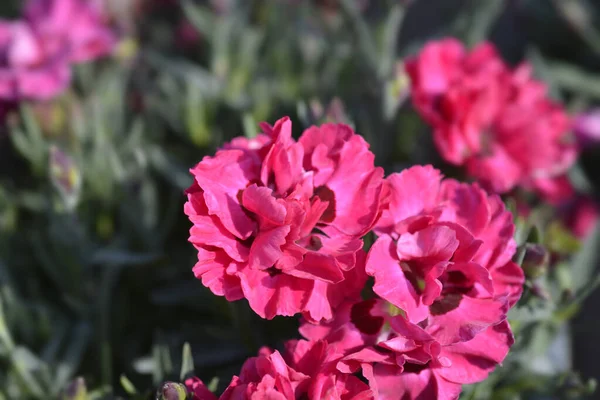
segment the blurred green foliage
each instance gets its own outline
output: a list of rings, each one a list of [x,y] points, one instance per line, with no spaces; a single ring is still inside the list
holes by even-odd
[[[191,273],[196,251],[187,242],[188,222],[182,211],[185,190],[192,181],[186,170],[235,135],[255,136],[258,122],[291,115],[296,134],[309,125],[327,120],[349,122],[370,142],[379,164],[391,172],[415,163],[435,163],[450,175],[461,176],[440,160],[433,149],[428,131],[407,103],[408,83],[400,62],[432,36],[455,35],[472,44],[492,36],[511,58],[525,53],[570,109],[579,110],[599,102],[600,34],[595,23],[600,7],[592,2],[571,0],[493,1],[458,1],[446,21],[439,20],[440,0],[372,0],[363,11],[353,0],[328,1],[259,0],[220,2],[147,0],[122,9],[113,19],[124,36],[113,58],[78,67],[71,90],[57,100],[42,104],[22,104],[0,137],[0,399],[99,399],[116,395],[150,399],[166,380],[178,381],[192,369],[215,389],[222,390],[245,359],[263,345],[279,346],[282,340],[298,336],[294,319],[259,320],[243,301],[231,303],[212,295]],[[517,237],[523,249],[527,242],[542,243],[565,258],[548,273],[529,281],[525,297],[510,316],[518,342],[506,363],[489,380],[465,390],[465,399],[578,399],[590,393],[594,384],[573,374],[568,355],[547,370],[537,369],[533,360],[543,356],[586,296],[597,286],[598,230],[582,245],[542,210],[527,221],[519,219]],[[500,31],[508,19],[524,30],[517,49],[507,45]],[[590,194],[596,194],[598,184],[587,154],[580,174]],[[18,2],[2,2],[0,9],[5,16],[18,16]],[[563,47],[562,31],[579,50],[576,57]],[[191,28],[192,35],[182,35],[181,26]],[[230,9],[217,8],[214,3],[231,4]]]

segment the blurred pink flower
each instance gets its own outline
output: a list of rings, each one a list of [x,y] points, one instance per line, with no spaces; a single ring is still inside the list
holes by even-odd
[[[116,43],[116,38],[111,29],[107,26],[98,2],[83,0],[29,0],[25,8],[25,19],[45,41],[57,46],[63,45],[67,47],[70,61],[76,63],[90,61],[109,54],[113,49]]]
[[[584,148],[591,145],[598,145],[600,142],[600,108],[596,108],[585,113],[581,113],[574,119],[573,128],[579,144]]]
[[[538,179],[547,179],[564,173],[576,158],[575,144],[570,142],[566,134],[570,127],[570,121],[563,108],[548,98],[544,84],[531,78],[531,66],[524,64],[514,70],[509,69],[499,56],[491,43],[484,43],[469,52],[455,38],[428,43],[419,55],[407,61],[406,67],[411,79],[413,102],[425,120],[433,126],[435,144],[444,159],[456,165],[465,165],[470,175],[479,179],[484,186],[500,193],[506,192],[517,186],[531,185]]]
[[[327,125],[307,129],[297,143],[291,138],[291,122],[284,117],[273,126],[263,125],[264,134],[252,140],[238,139],[228,144],[213,157],[205,157],[191,172],[196,180],[187,192],[188,200],[184,208],[193,225],[190,231],[190,241],[197,248],[199,261],[194,268],[195,275],[216,294],[224,296],[231,301],[246,297],[255,312],[264,318],[305,312],[309,318],[316,320],[333,318],[333,308],[347,297],[361,291],[365,281],[363,243],[361,239],[373,226],[379,217],[384,200],[383,169],[374,167],[374,157],[365,141],[345,125]]]
[[[574,235],[581,239],[585,239],[594,227],[597,222],[600,215],[600,207],[596,201],[589,197],[581,195],[575,198],[575,199],[563,206],[563,219],[566,225]]]
[[[4,22],[0,23],[0,99],[5,100],[33,99],[42,100],[50,99],[64,90],[69,85],[71,72],[68,62],[68,54],[65,48],[60,46],[53,46],[27,24],[22,22]]]

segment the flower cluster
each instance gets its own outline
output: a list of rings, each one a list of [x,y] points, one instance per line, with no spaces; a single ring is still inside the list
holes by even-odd
[[[91,60],[109,53],[115,44],[115,38],[112,32],[104,25],[100,11],[95,3],[85,0],[29,0],[25,7],[24,19],[17,21],[0,21],[0,98],[4,101],[17,101],[21,99],[47,100],[57,95],[67,87],[70,81],[72,64]]]
[[[461,43],[453,38],[427,44],[421,52],[406,63],[406,69],[411,78],[413,102],[418,111],[433,128],[435,144],[444,159],[452,164],[465,166],[469,174],[481,181],[483,185],[499,193],[504,193],[517,186],[536,188],[537,181],[561,175],[576,159],[576,144],[566,136],[571,123],[563,108],[549,99],[544,84],[531,78],[531,66],[524,64],[513,70],[504,63],[491,43],[482,43],[471,51],[467,51]]]
[[[439,171],[430,166],[416,166],[385,178],[366,142],[347,125],[331,124],[308,128],[296,142],[292,137],[291,121],[284,117],[272,126],[263,124],[263,133],[254,139],[236,138],[213,156],[207,156],[191,170],[195,182],[187,191],[185,210],[191,221],[190,242],[198,249],[198,261],[193,272],[213,293],[231,301],[246,298],[253,310],[263,318],[303,314],[300,332],[307,340],[288,342],[284,354],[266,349],[246,362],[239,377],[235,377],[220,399],[274,398],[279,399],[456,399],[463,384],[482,381],[505,357],[514,340],[505,315],[520,297],[524,278],[522,269],[512,261],[516,249],[513,218],[497,195],[490,195],[476,184],[463,184],[443,177]],[[214,398],[199,381],[189,381],[197,399]],[[370,232],[378,236],[367,254],[363,249],[363,237]],[[373,296],[361,297],[369,276],[373,278]]]

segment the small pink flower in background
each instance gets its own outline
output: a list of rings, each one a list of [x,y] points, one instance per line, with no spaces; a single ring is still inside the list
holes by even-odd
[[[109,54],[116,44],[116,38],[111,29],[107,26],[98,2],[86,0],[29,0],[25,9],[25,19],[45,40],[59,46],[67,46],[70,61],[76,63],[90,61]]]
[[[447,39],[427,44],[419,55],[407,61],[406,67],[411,79],[413,101],[417,109],[428,123],[433,126],[435,143],[444,160],[457,165],[465,165],[469,173],[481,181],[483,185],[501,194],[517,186],[530,186],[538,179],[547,179],[562,174],[574,162],[576,155],[575,144],[570,141],[566,134],[570,127],[570,121],[563,108],[548,98],[545,85],[531,78],[531,67],[523,65],[514,70],[509,69],[501,59],[492,44],[484,43],[468,52],[458,40]]]
[[[54,47],[28,25],[22,22],[0,22],[0,98],[4,100],[15,101],[23,98],[28,99],[47,100],[61,93],[69,85],[71,73],[68,61],[68,54],[63,46]]]
[[[598,145],[600,142],[600,107],[578,115],[574,120],[573,125],[573,129],[579,145],[583,148],[593,145]]]
[[[585,239],[592,230],[597,222],[600,215],[600,206],[592,198],[580,195],[563,207],[563,218],[564,222],[574,235],[581,239]]]
[[[179,22],[175,32],[175,37],[177,46],[184,48],[188,48],[192,47],[197,46],[201,39],[201,36],[197,29],[187,20],[184,19]]]
[[[93,3],[82,0],[31,0],[26,4],[25,18],[19,22],[0,21],[0,100],[17,101],[21,99],[40,100],[48,100],[58,95],[68,87],[71,77],[71,67],[69,63],[87,61],[108,54],[115,45],[115,36],[103,22],[99,11]]]
[[[374,157],[363,138],[344,125],[328,124],[307,129],[297,143],[291,136],[291,121],[284,117],[272,127],[263,123],[263,134],[254,139],[237,139],[228,144],[213,157],[205,157],[191,172],[196,180],[187,192],[188,200],[184,208],[193,225],[190,231],[190,242],[197,248],[199,260],[194,269],[195,275],[214,293],[231,301],[246,298],[253,310],[263,318],[304,313],[312,320],[332,319],[334,307],[345,299],[360,293],[366,280],[362,237],[373,227],[380,215],[385,199],[382,169],[374,167]]]

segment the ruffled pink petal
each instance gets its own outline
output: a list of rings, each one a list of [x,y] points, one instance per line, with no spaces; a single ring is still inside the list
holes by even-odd
[[[188,191],[188,202],[185,203],[184,208],[185,213],[193,224],[190,230],[190,236],[189,241],[193,244],[199,246],[214,246],[222,249],[232,258],[237,261],[245,261],[248,257],[249,249],[244,245],[223,226],[218,218],[208,214],[208,210],[204,202],[203,194],[199,189],[194,192]]]
[[[277,315],[286,316],[292,316],[305,310],[305,306],[312,291],[314,283],[311,281],[290,276],[283,273],[276,273],[272,276],[267,272],[247,268],[240,272],[239,275],[244,296],[248,299],[250,306],[257,314],[266,319],[271,319]]]
[[[397,307],[405,311],[412,321],[418,322],[426,318],[428,314],[428,310],[426,306],[421,303],[419,295],[404,273],[399,263],[396,253],[396,247],[389,236],[382,236],[374,243],[369,252],[366,263],[366,270],[367,274],[375,278],[375,283],[373,287],[374,292]]]
[[[201,279],[204,286],[208,287],[215,295],[223,296],[229,301],[235,301],[244,297],[241,287],[240,280],[237,276],[227,273],[227,268],[231,265],[232,261],[223,251],[212,251],[201,248],[197,248],[198,252],[198,261],[193,268],[193,272],[197,279]]]
[[[451,382],[466,384],[475,383],[485,380],[489,374],[497,365],[502,363],[514,341],[513,335],[507,322],[504,321],[497,325],[492,326],[481,332],[469,341],[444,347],[442,353],[443,356],[449,359],[452,365],[447,368],[441,368],[437,369],[436,373],[443,378]]]
[[[439,170],[435,169],[431,166],[415,166],[398,173],[392,174],[385,180],[390,187],[390,199],[389,208],[383,211],[382,215],[375,229],[376,233],[380,234],[392,234],[396,225],[402,221],[415,217],[425,211],[429,211],[437,205],[437,200],[442,176]]]
[[[238,199],[238,194],[259,177],[259,166],[252,157],[247,157],[245,152],[240,150],[221,150],[213,157],[206,157],[190,171],[194,176],[197,183],[204,192],[204,197],[210,214],[216,215],[230,232],[240,239],[247,239],[256,229],[256,224],[244,211]]]
[[[444,296],[430,307],[431,316],[426,330],[438,341],[443,345],[447,345],[470,340],[482,331],[493,325],[505,319],[508,306],[506,301],[491,299],[479,299],[457,294],[453,294]]]

